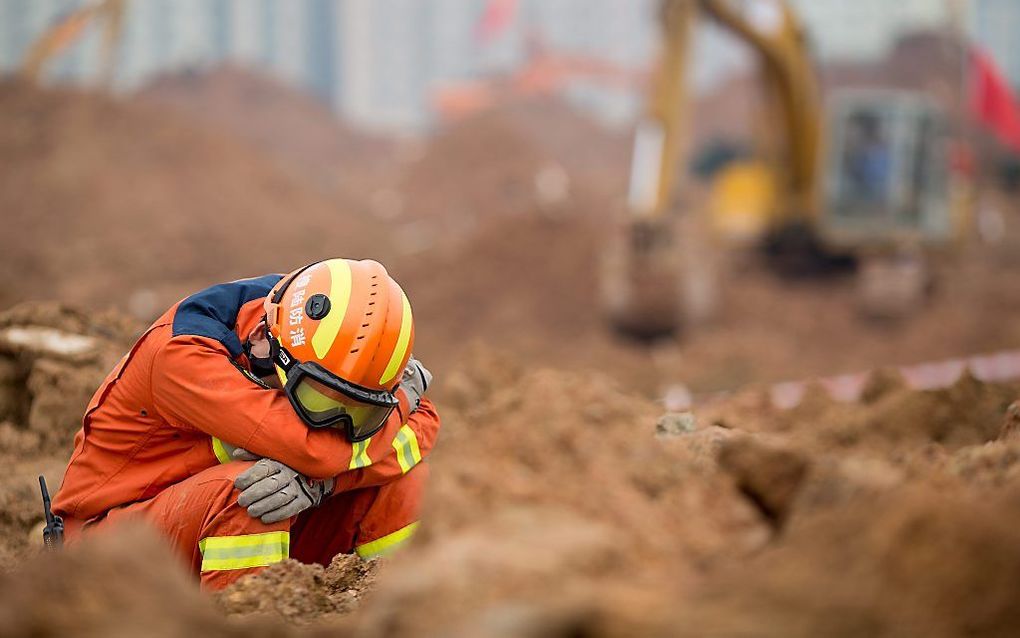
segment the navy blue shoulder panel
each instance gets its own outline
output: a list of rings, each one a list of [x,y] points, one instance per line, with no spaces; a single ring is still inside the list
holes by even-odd
[[[180,303],[175,315],[172,328],[172,336],[194,335],[212,338],[222,343],[234,358],[242,354],[242,345],[234,330],[240,308],[250,301],[267,296],[274,285],[282,279],[282,275],[274,274],[250,279],[246,279],[212,286],[190,296]]]

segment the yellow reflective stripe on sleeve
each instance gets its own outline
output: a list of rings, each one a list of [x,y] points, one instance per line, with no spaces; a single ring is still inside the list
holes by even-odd
[[[345,259],[331,259],[326,262],[330,273],[331,280],[329,298],[331,305],[329,312],[320,322],[311,340],[311,344],[317,357],[324,358],[329,351],[339,332],[347,311],[350,300],[352,284],[352,275],[350,266]]]
[[[233,536],[208,537],[201,539],[198,545],[203,557],[200,571],[222,571],[266,566],[283,560],[289,557],[290,534],[286,531]]]
[[[380,557],[388,554],[396,549],[413,535],[420,523],[415,522],[399,530],[374,541],[362,544],[355,548],[357,555],[363,559],[368,559]]]
[[[396,452],[398,462],[400,465],[402,473],[406,473],[421,461],[422,457],[416,436],[412,428],[408,425],[404,424],[395,437],[392,443],[392,446]]]
[[[402,291],[402,317],[398,339],[387,366],[380,380],[380,384],[387,387],[396,377],[400,373],[404,371],[400,368],[408,348],[410,340],[413,322],[411,308],[406,295]]]
[[[231,462],[232,458],[226,449],[223,442],[216,437],[212,437],[212,449],[214,454],[219,462],[219,463],[224,464]]]
[[[357,469],[370,466],[373,462],[368,454],[369,445],[371,441],[371,437],[363,441],[352,444],[352,457],[349,466],[349,470]]]

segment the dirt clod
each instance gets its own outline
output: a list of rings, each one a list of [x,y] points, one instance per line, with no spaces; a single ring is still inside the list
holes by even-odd
[[[769,445],[748,437],[737,437],[724,444],[719,454],[719,462],[722,468],[733,476],[739,488],[774,526],[780,527],[788,517],[792,503],[809,468],[809,461],[802,453]]]
[[[355,555],[339,555],[325,569],[319,565],[306,565],[290,559],[273,565],[260,573],[243,578],[216,596],[217,605],[230,615],[273,614],[290,622],[300,624],[332,615],[348,613],[355,609],[362,596],[370,590],[375,579],[379,563],[375,561],[363,561]]]
[[[1006,439],[1013,439],[1020,438],[1020,400],[1011,404],[1008,408],[1000,430],[998,438],[1001,440]]]

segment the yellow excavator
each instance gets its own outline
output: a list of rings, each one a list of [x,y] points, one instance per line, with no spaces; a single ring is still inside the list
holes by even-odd
[[[887,90],[846,90],[833,94],[824,108],[803,27],[786,0],[665,0],[661,7],[662,49],[653,77],[645,119],[638,125],[633,152],[627,220],[605,253],[602,292],[609,320],[619,333],[643,340],[672,335],[681,327],[711,314],[714,301],[712,268],[704,244],[713,241],[688,229],[710,228],[715,238],[758,241],[782,272],[806,269],[827,261],[858,262],[864,308],[876,315],[901,315],[923,295],[927,274],[918,256],[925,246],[950,243],[959,230],[947,191],[947,123],[940,108],[920,94]],[[706,224],[683,223],[691,214],[673,215],[686,205],[682,186],[688,152],[684,131],[690,103],[687,74],[693,28],[704,15],[750,45],[759,57],[763,90],[762,129],[768,134],[754,158],[733,162],[718,172],[711,183]]]
[[[126,0],[98,0],[86,4],[62,17],[46,30],[33,44],[22,63],[21,76],[29,82],[38,83],[48,62],[79,39],[92,22],[102,22],[101,76],[100,81],[103,86],[109,86],[112,80],[116,48],[122,32]]]

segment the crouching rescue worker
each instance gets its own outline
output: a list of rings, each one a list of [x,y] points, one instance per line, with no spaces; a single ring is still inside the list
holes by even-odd
[[[53,511],[64,518],[68,543],[129,518],[141,517],[159,529],[206,589],[218,589],[287,557],[326,565],[336,554],[354,552],[365,558],[383,555],[407,540],[414,531],[427,468],[422,461],[435,443],[440,423],[432,404],[423,395],[432,375],[410,356],[414,337],[411,307],[401,288],[378,262],[332,259],[309,265],[286,276],[272,275],[213,286],[179,302],[155,322],[110,373],[89,404]]]

